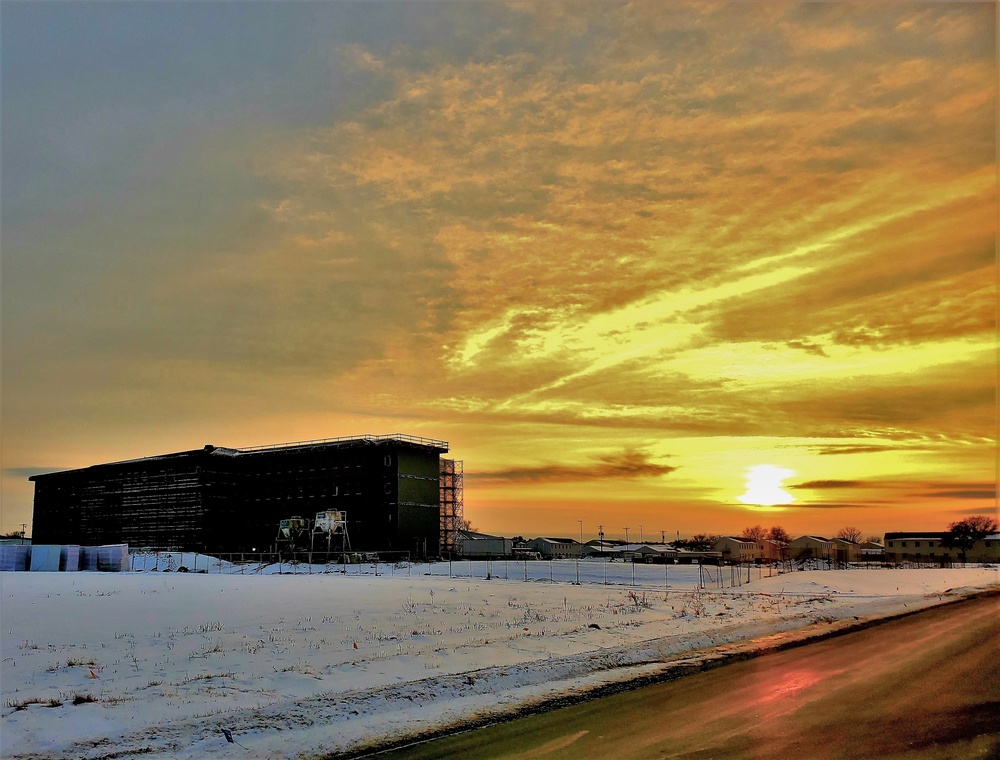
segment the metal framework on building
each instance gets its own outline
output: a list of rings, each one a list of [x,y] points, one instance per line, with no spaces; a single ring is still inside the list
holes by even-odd
[[[441,552],[454,553],[456,546],[456,531],[464,527],[464,462],[460,460],[454,460],[442,458],[440,474],[440,546]]]
[[[203,448],[30,476],[35,485],[34,532],[38,543],[95,545],[124,543],[138,547],[174,548],[207,552],[252,552],[271,548],[278,532],[287,543],[292,537],[279,532],[282,521],[300,520],[305,528],[315,515],[343,513],[343,529],[355,551],[405,551],[416,557],[440,556],[442,528],[447,521],[449,541],[454,542],[454,520],[462,516],[462,467],[450,461],[443,470],[440,455],[448,451],[448,442],[396,433],[391,435],[365,435],[242,448],[207,446]],[[337,546],[325,540],[304,534],[299,538],[307,550],[312,543]],[[440,495],[446,494],[448,519],[444,521]],[[447,468],[447,485],[441,482]]]

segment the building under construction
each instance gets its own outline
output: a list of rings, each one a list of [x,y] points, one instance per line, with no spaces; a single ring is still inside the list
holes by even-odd
[[[464,515],[464,467],[462,461],[442,459],[440,473],[440,550],[442,554],[450,557],[457,550],[456,531],[465,528]]]
[[[113,544],[218,553],[270,551],[275,545],[280,522],[297,516],[308,519],[321,512],[335,509],[343,514],[353,551],[408,552],[417,557],[436,557],[453,544],[456,522],[462,518],[462,463],[441,458],[449,449],[448,442],[400,434],[379,436],[366,435],[246,448],[226,448],[209,445],[200,449],[32,476],[35,486],[33,540],[40,544]]]

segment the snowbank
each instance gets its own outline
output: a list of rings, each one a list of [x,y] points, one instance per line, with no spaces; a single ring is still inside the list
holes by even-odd
[[[527,563],[533,577],[525,581],[524,563],[382,568],[378,576],[360,566],[326,574],[314,568],[233,568],[229,574],[158,572],[111,574],[1,573],[3,711],[0,750],[3,757],[99,758],[143,753],[165,757],[307,757],[399,738],[662,670],[667,663],[710,657],[719,646],[743,646],[760,638],[826,630],[829,626],[917,609],[1000,583],[996,568],[818,571],[759,577],[734,588],[701,588],[699,567],[638,567],[635,587],[628,564],[580,563],[582,583],[548,581],[546,575],[575,580],[576,562]],[[238,744],[228,744],[221,729],[231,730]]]

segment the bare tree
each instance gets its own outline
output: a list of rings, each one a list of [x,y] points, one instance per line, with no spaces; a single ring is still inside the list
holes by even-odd
[[[688,539],[679,541],[674,544],[696,551],[709,551],[718,537],[713,534],[697,534]]]
[[[836,533],[835,538],[850,541],[854,543],[860,543],[863,534],[857,527],[849,526],[841,529]]]
[[[883,541],[883,536],[875,535],[874,534],[868,536],[865,540],[866,542],[871,543],[882,545]]]
[[[976,515],[949,524],[948,529],[949,533],[944,536],[942,543],[946,546],[958,548],[961,553],[962,563],[966,561],[967,551],[973,547],[976,541],[980,540],[998,531],[998,523],[996,519],[983,515]]]
[[[767,531],[760,525],[756,525],[756,526],[744,528],[740,536],[743,539],[748,541],[759,542],[763,541],[767,534]]]
[[[790,542],[791,538],[787,531],[782,526],[772,526],[769,530],[766,537],[771,540],[785,544]]]
[[[472,533],[477,533],[478,530],[467,517],[462,516],[456,519],[456,529],[466,531]]]

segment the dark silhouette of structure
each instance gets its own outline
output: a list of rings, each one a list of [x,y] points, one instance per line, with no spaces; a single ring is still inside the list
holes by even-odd
[[[443,537],[450,538],[456,514],[461,517],[461,504],[454,503],[454,472],[462,463],[440,459],[449,450],[448,442],[400,434],[378,436],[366,435],[246,448],[226,448],[209,445],[200,449],[32,476],[35,487],[33,535],[37,544],[91,544],[126,543],[134,547],[168,548],[218,553],[268,551],[275,540],[280,520],[296,516],[311,518],[324,509],[346,511],[352,549],[363,551],[405,551],[420,557],[439,555]],[[441,500],[442,492],[448,492],[447,527]],[[445,478],[452,487],[443,489]]]

